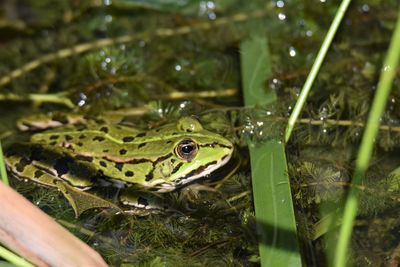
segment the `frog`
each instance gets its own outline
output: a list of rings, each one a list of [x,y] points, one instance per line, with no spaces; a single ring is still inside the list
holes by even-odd
[[[87,209],[98,207],[109,207],[115,205],[90,192],[94,186],[110,186],[131,192],[168,193],[205,178],[218,169],[226,165],[233,155],[234,146],[231,141],[219,134],[205,129],[201,123],[194,117],[187,116],[179,119],[175,122],[146,130],[136,128],[130,125],[112,124],[102,121],[87,121],[83,124],[65,126],[36,133],[32,135],[29,142],[16,144],[6,151],[6,164],[8,169],[15,177],[36,183],[45,186],[57,188],[61,191],[73,208],[77,217]],[[146,198],[132,194],[121,194],[120,199],[121,204],[145,208],[149,204]]]

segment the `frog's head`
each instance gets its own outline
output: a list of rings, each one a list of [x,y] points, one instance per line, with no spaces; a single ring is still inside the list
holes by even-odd
[[[161,192],[169,191],[200,178],[205,177],[228,162],[232,155],[234,148],[233,144],[228,140],[222,136],[204,129],[200,123],[196,119],[189,117],[184,117],[179,120],[174,131],[164,137],[171,140],[171,156],[164,162],[160,165],[158,169],[160,173],[164,173],[164,182],[157,184]]]

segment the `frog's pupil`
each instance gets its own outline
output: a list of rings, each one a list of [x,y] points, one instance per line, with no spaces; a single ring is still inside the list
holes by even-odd
[[[194,149],[192,145],[186,145],[182,147],[182,152],[185,154],[190,154],[193,150]]]

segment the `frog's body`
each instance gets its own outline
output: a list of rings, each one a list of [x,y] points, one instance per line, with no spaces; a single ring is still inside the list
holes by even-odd
[[[110,181],[115,185],[123,187],[137,186],[147,190],[162,192],[168,192],[207,175],[225,164],[231,157],[233,150],[232,143],[220,135],[205,130],[197,120],[189,117],[185,117],[172,124],[168,124],[156,129],[145,131],[126,126],[89,123],[83,126],[68,126],[55,130],[34,134],[29,145],[22,145],[11,148],[7,155],[7,166],[16,176],[50,186],[54,186],[60,181],[80,190],[89,189],[100,180]]]

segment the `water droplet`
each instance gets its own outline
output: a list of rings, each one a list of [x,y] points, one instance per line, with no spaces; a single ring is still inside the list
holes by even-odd
[[[201,1],[199,4],[199,10],[198,12],[200,16],[206,15],[210,20],[215,20],[216,18],[217,17],[215,12],[214,11],[215,7],[216,8],[214,1]]]
[[[285,3],[283,2],[285,1],[279,0],[276,2],[276,6],[279,8],[280,8],[284,7]]]
[[[294,47],[290,47],[289,50],[289,55],[292,57],[296,56],[297,52],[296,54],[296,51]]]
[[[364,12],[369,12],[370,8],[368,4],[364,4],[363,6],[362,4],[361,10]]]
[[[270,80],[269,85],[271,89],[275,89],[276,90],[280,88],[281,88],[282,84],[283,85],[282,81],[276,78],[272,78],[274,79]]]
[[[175,66],[175,70],[177,71],[181,71],[182,70],[182,66],[178,64],[176,65]]]
[[[212,12],[208,14],[208,18],[211,20],[215,20],[217,16],[216,15],[214,12]]]
[[[86,102],[84,100],[80,100],[78,103],[78,106],[83,107],[81,106],[85,105]]]
[[[108,23],[112,22],[113,18],[111,15],[106,15],[105,17],[105,21]]]
[[[87,98],[87,96],[85,94],[81,93],[79,94],[80,100],[78,102],[78,106],[83,107],[81,106],[85,105]]]
[[[385,71],[386,72],[391,70],[391,66],[387,65],[384,65],[383,67],[383,71]]]

